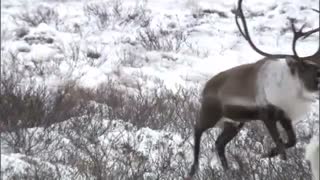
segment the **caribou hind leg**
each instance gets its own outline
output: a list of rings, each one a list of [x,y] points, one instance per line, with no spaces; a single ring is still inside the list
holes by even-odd
[[[222,165],[225,170],[226,170],[228,169],[228,165],[227,160],[225,156],[225,148],[228,143],[236,136],[241,129],[243,127],[244,123],[239,123],[239,124],[231,122],[224,122],[224,127],[222,132],[217,139],[216,143],[216,148]]]
[[[191,167],[191,169],[189,173],[189,178],[193,177],[198,167],[199,157],[200,147],[201,137],[204,131],[203,129],[199,129],[195,128],[194,131],[194,150],[193,148],[194,154],[194,161]]]
[[[223,131],[218,137],[216,142],[216,146],[220,160],[224,169],[228,169],[228,165],[227,160],[225,156],[225,147],[237,134],[243,126],[245,121],[251,120],[257,118],[259,114],[259,109],[254,107],[249,107],[237,105],[226,105],[222,106],[219,100],[211,97],[206,97],[202,103],[200,115],[200,120],[196,126],[195,131],[195,135],[194,158],[194,162],[189,173],[189,177],[186,178],[186,180],[191,179],[195,173],[198,166],[198,162],[200,149],[200,142],[202,133],[209,128],[213,127],[222,117],[238,120],[234,122],[224,122],[223,127]]]
[[[189,173],[189,177],[186,179],[191,179],[194,175],[198,167],[199,159],[200,148],[201,138],[202,134],[208,129],[214,127],[217,123],[222,117],[222,107],[220,102],[217,98],[213,97],[207,97],[203,98],[202,104],[200,112],[200,116],[199,120],[196,124],[194,130],[194,160],[193,164]]]

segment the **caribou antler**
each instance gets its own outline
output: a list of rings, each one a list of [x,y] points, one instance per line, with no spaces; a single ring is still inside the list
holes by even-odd
[[[315,10],[317,9],[312,8],[312,10],[318,13],[320,13],[320,10]]]
[[[263,51],[256,47],[252,40],[251,40],[249,32],[247,26],[246,20],[243,13],[242,8],[242,1],[244,0],[239,0],[238,3],[238,7],[236,12],[235,15],[236,24],[239,30],[242,35],[248,42],[253,49],[262,56],[276,58],[283,58],[289,56],[290,56],[298,60],[302,60],[319,57],[320,59],[320,45],[316,53],[310,56],[303,57],[299,57],[297,53],[296,48],[297,40],[301,38],[302,39],[304,39],[308,37],[314,33],[320,31],[320,28],[313,29],[305,32],[303,32],[303,28],[305,27],[305,24],[297,31],[294,24],[294,20],[292,19],[290,20],[291,24],[291,28],[293,32],[293,40],[292,45],[293,55],[287,54],[271,54]],[[242,23],[243,29],[241,27],[239,21],[239,17]],[[319,10],[311,9],[315,11],[319,13]]]
[[[303,57],[299,57],[296,50],[296,44],[299,38],[305,39],[314,33],[319,31],[320,29],[320,28],[318,28],[304,32],[303,31],[304,27],[305,29],[305,24],[301,26],[301,27],[298,31],[295,26],[295,24],[294,26],[295,21],[294,19],[290,19],[291,27],[293,34],[292,48],[294,55],[294,57],[301,60],[313,58],[313,57],[318,56],[320,55],[320,46],[319,48],[316,52],[316,53],[310,56]]]
[[[263,51],[257,48],[251,39],[249,33],[247,26],[246,20],[243,13],[242,8],[242,0],[239,0],[238,3],[238,7],[236,12],[235,13],[236,17],[235,15],[236,24],[239,30],[242,35],[248,42],[253,49],[258,53],[263,56],[268,57],[283,58],[289,55],[277,54],[270,54]],[[241,21],[243,26],[243,30],[241,27],[238,20],[240,18]]]

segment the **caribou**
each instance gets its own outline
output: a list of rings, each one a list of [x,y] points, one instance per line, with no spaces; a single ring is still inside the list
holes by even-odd
[[[222,129],[221,133],[218,137],[215,143],[217,153],[223,168],[228,170],[228,164],[225,154],[225,147],[238,133],[247,122],[255,120],[259,120],[263,122],[276,146],[261,156],[264,158],[270,158],[279,155],[283,160],[287,159],[285,149],[294,147],[296,143],[296,135],[293,126],[293,122],[298,120],[309,111],[311,105],[317,96],[319,71],[320,47],[314,55],[301,57],[297,54],[296,45],[298,39],[304,39],[316,32],[319,32],[319,28],[313,29],[308,31],[304,31],[304,24],[299,30],[295,26],[295,21],[291,19],[290,23],[293,34],[292,48],[293,54],[271,54],[257,48],[251,39],[249,34],[245,17],[242,8],[242,0],[239,0],[235,14],[236,24],[241,34],[250,45],[252,49],[264,57],[254,63],[240,65],[222,72],[214,76],[206,83],[202,93],[200,113],[199,117],[194,126],[194,161],[189,172],[187,179],[191,179],[194,175],[198,167],[201,137],[204,132],[210,128],[217,127]],[[287,141],[285,142],[280,138],[280,134],[277,128],[278,123],[282,126],[287,135]]]

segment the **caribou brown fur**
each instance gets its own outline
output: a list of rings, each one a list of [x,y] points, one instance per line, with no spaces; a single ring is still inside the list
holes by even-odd
[[[227,170],[228,164],[225,155],[225,147],[239,132],[246,122],[257,120],[262,121],[268,130],[276,146],[262,157],[273,157],[280,154],[283,159],[287,159],[285,149],[292,147],[296,144],[296,136],[293,127],[293,122],[302,118],[309,110],[317,95],[318,86],[317,73],[319,69],[317,62],[320,58],[319,49],[313,56],[299,58],[293,46],[294,55],[285,55],[280,54],[272,55],[264,52],[255,47],[250,38],[241,7],[242,0],[238,1],[238,11],[236,15],[237,24],[240,31],[245,38],[256,51],[264,56],[264,58],[254,63],[241,65],[222,72],[213,77],[206,83],[202,93],[202,99],[200,112],[200,116],[194,127],[194,162],[189,173],[188,180],[195,174],[198,165],[200,149],[201,135],[208,129],[214,127],[218,127],[222,128],[222,132],[218,137],[215,143],[218,155],[223,167]],[[320,28],[308,32],[296,31],[292,23],[292,29],[294,33],[294,41],[293,45],[295,45],[298,38],[309,36],[311,32],[318,32]],[[285,131],[288,138],[286,143],[281,139],[277,127],[277,123],[281,124]],[[237,18],[241,18],[244,29],[240,28]]]

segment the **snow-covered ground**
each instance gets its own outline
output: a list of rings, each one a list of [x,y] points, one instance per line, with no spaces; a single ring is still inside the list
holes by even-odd
[[[319,180],[319,137],[316,136],[312,138],[310,142],[306,148],[306,159],[308,159],[310,161],[313,175],[314,179],[315,180]]]
[[[1,0],[1,45],[2,71],[13,71],[23,77],[22,82],[16,86],[43,85],[53,90],[71,81],[76,81],[79,86],[95,89],[102,83],[112,80],[121,86],[134,89],[139,84],[143,84],[143,89],[154,88],[160,82],[169,89],[175,91],[180,87],[201,89],[206,81],[215,74],[240,64],[254,62],[262,57],[251,49],[237,29],[232,11],[235,7],[237,1],[208,0],[95,0]],[[53,146],[54,154],[38,153],[40,154],[17,153],[3,144],[1,151],[1,172],[5,178],[13,177],[11,173],[21,175],[37,171],[30,164],[43,166],[43,170],[56,175],[58,169],[62,179],[74,178],[81,179],[89,179],[83,174],[77,174],[81,168],[89,168],[89,165],[68,166],[62,158],[64,153],[73,151],[84,162],[91,158],[88,152],[93,151],[102,158],[107,158],[97,162],[108,168],[116,157],[131,158],[147,158],[149,165],[145,166],[143,178],[157,179],[152,172],[164,164],[158,159],[164,155],[176,159],[186,159],[174,161],[185,164],[171,165],[171,168],[182,167],[189,167],[192,161],[191,151],[192,138],[169,132],[152,130],[147,127],[139,129],[120,120],[103,119],[89,122],[106,128],[109,132],[95,136],[100,145],[93,144],[93,148],[85,152],[77,151],[77,145],[69,142],[75,134],[71,132],[67,135],[60,132],[58,128],[72,126],[72,120],[51,126],[47,129],[38,128],[21,130],[26,134],[49,133],[46,137],[60,144],[58,148],[51,141],[48,146]],[[271,53],[283,53],[292,54],[291,47],[292,35],[288,18],[297,18],[297,27],[305,23],[307,28],[318,27],[319,15],[310,9],[318,6],[319,0],[268,0],[252,1],[246,0],[243,5],[252,39],[259,48]],[[298,53],[302,56],[309,55],[315,52],[319,45],[318,38],[315,34],[304,41],[298,43]],[[130,147],[137,157],[129,153],[119,151],[123,147],[114,147],[109,140],[119,137],[116,144]],[[308,120],[316,121],[317,113],[317,103],[315,103],[314,112],[304,122]],[[113,121],[118,128],[107,128]],[[4,133],[1,138],[9,138],[10,134]],[[204,149],[211,149],[210,140]],[[46,19],[34,17],[35,12]],[[214,13],[204,13],[203,10],[210,10]],[[144,160],[130,160],[130,162],[139,162]],[[110,152],[107,157],[102,151]],[[169,148],[173,154],[166,154]],[[174,178],[168,175],[161,178]],[[210,163],[217,165],[214,159]],[[40,139],[37,135],[31,137]],[[158,167],[152,170],[152,165]],[[52,179],[59,179],[55,175]],[[184,176],[184,170],[180,177]]]
[[[240,64],[257,61],[261,57],[251,49],[246,41],[240,36],[234,21],[234,14],[230,11],[235,7],[236,1],[212,1],[208,0],[194,1],[190,0],[186,1],[171,0],[161,1],[154,0],[144,1],[123,1],[120,8],[120,13],[116,14],[113,9],[117,1],[41,1],[37,0],[21,1],[4,0],[1,4],[2,8],[1,20],[2,30],[2,51],[17,53],[21,64],[28,67],[31,72],[36,64],[40,64],[55,72],[45,72],[41,79],[36,73],[32,76],[52,86],[62,83],[61,79],[78,78],[82,86],[94,87],[98,84],[112,78],[125,82],[129,81],[140,80],[139,76],[144,75],[149,77],[145,85],[151,85],[155,78],[162,81],[169,87],[173,88],[177,85],[184,85],[189,82],[201,84],[211,76],[221,71]],[[308,8],[317,7],[317,0],[299,1],[287,1],[260,1],[244,2],[244,8],[249,12],[248,22],[252,38],[258,47],[266,51],[276,53],[291,53],[291,33],[288,18],[295,18],[299,20],[297,24],[306,23],[306,28],[313,28],[317,26],[318,14]],[[187,42],[181,42],[181,48],[170,50],[163,48],[149,50],[141,46],[141,38],[138,33],[143,33],[148,28],[159,34],[159,27],[171,35],[159,42],[163,44],[169,39],[172,46],[177,46],[173,34],[180,32]],[[57,13],[48,23],[42,23],[33,27],[11,16],[18,16],[26,12],[34,11],[40,6],[41,10],[52,9]],[[317,37],[313,37],[299,44],[298,49],[300,55],[307,55],[315,52],[318,46]],[[104,9],[107,13],[106,21],[102,26],[96,16],[90,14],[90,7]],[[90,51],[101,53],[100,58],[95,59],[86,58],[86,54]],[[201,14],[201,9],[209,9],[224,13],[222,17],[216,13],[210,14]],[[29,33],[18,39],[17,33],[22,27]],[[79,62],[72,62],[72,56],[76,52],[80,57]],[[130,16],[137,15],[136,19],[125,19]],[[48,44],[45,40],[51,38],[53,42]]]

